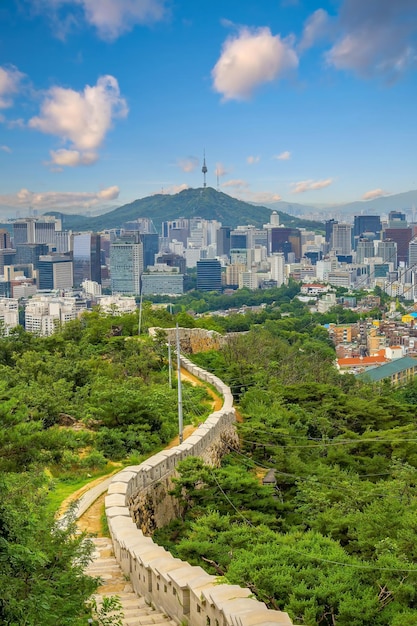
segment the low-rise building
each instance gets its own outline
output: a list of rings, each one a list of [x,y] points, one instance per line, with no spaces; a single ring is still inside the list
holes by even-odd
[[[405,384],[411,381],[417,374],[417,359],[409,357],[404,357],[390,362],[362,373],[358,374],[358,378],[365,381],[376,382],[384,380],[390,380],[392,384],[399,385]]]

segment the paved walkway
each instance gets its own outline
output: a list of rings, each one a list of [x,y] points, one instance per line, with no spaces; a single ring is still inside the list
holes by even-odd
[[[121,599],[123,614],[124,616],[122,622],[124,626],[149,626],[153,625],[178,626],[176,622],[171,620],[168,616],[155,610],[146,603],[143,597],[138,596],[133,590],[132,586],[123,573],[114,556],[111,539],[102,537],[92,539],[96,549],[94,555],[94,560],[87,568],[86,573],[102,579],[103,584],[97,591],[95,595],[98,605],[103,597],[116,595]]]

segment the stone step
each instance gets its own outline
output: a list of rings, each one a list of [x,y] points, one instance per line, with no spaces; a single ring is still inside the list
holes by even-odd
[[[101,538],[93,538],[95,549],[92,562],[86,569],[87,574],[101,579],[102,583],[94,596],[99,607],[102,602],[103,598],[116,595],[120,598],[121,606],[124,616],[122,622],[124,626],[177,626],[176,622],[171,621],[165,614],[155,610],[146,603],[145,599],[135,593],[131,584],[121,569],[114,556],[111,540]]]

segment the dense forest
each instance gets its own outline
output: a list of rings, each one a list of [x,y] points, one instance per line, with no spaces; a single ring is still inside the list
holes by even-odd
[[[178,556],[232,582],[250,587],[269,607],[287,611],[296,624],[339,626],[410,626],[417,624],[417,553],[415,543],[417,520],[417,429],[416,422],[417,384],[396,390],[387,384],[375,386],[360,383],[351,375],[340,376],[334,368],[334,353],[324,330],[309,316],[271,320],[234,339],[221,351],[195,355],[196,362],[219,375],[232,389],[244,421],[238,424],[241,445],[224,459],[221,469],[208,468],[198,459],[189,459],[183,463],[173,491],[182,503],[183,517],[157,533],[156,538]],[[268,474],[269,485],[261,481]]]
[[[65,325],[50,337],[36,337],[19,328],[0,338],[0,623],[11,626],[84,625],[89,615],[87,600],[97,586],[97,581],[84,575],[83,570],[90,557],[92,547],[83,534],[75,533],[74,521],[70,514],[67,526],[56,522],[54,514],[64,496],[96,476],[107,473],[124,464],[136,463],[165,445],[177,433],[176,391],[168,386],[165,338],[162,334],[155,342],[144,335],[137,337],[138,323],[137,314],[118,316],[104,315],[98,310]],[[211,411],[204,389],[185,384],[184,405],[187,420],[201,421]],[[143,322],[144,331],[150,325],[172,325],[172,317],[165,312],[153,312],[146,307]]]

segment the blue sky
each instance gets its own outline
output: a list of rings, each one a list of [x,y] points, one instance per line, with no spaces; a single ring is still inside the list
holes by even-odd
[[[153,193],[172,193],[184,188],[202,186],[201,168],[204,149],[208,168],[207,184],[241,199],[264,202],[280,199],[307,204],[327,204],[372,198],[417,188],[416,158],[417,132],[417,0],[244,0],[41,0],[4,0],[0,5],[0,204],[2,215],[27,214],[28,209],[82,211],[116,206]]]

